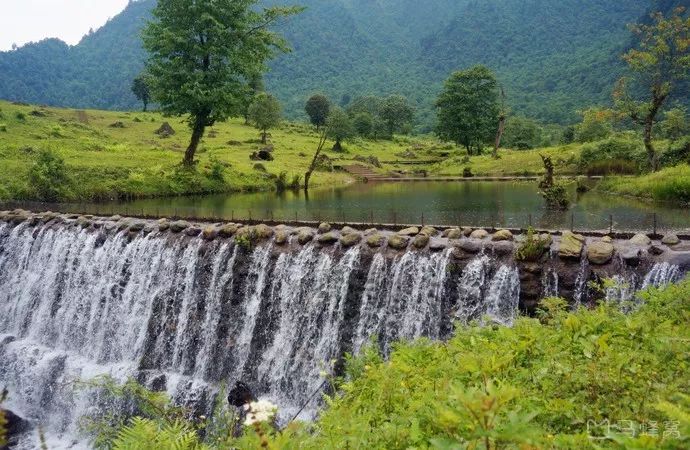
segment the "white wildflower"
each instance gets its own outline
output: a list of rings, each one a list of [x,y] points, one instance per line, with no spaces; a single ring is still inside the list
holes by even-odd
[[[266,400],[258,400],[260,401],[253,402],[249,404],[249,409],[244,424],[246,426],[250,426],[256,423],[263,422],[269,422],[273,420],[278,409],[276,405]]]

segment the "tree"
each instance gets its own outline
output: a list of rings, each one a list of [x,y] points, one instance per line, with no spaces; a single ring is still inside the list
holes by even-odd
[[[138,75],[133,81],[131,89],[136,98],[143,103],[143,111],[146,112],[148,104],[150,100],[150,90],[148,82],[144,75]]]
[[[403,131],[411,126],[414,119],[414,110],[409,104],[405,97],[397,95],[393,95],[384,99],[380,107],[379,114],[386,126],[386,130],[390,138],[394,133]]]
[[[469,155],[481,153],[481,148],[493,138],[499,118],[498,84],[493,72],[485,66],[478,65],[466,70],[453,73],[445,83],[444,88],[436,102],[437,112],[437,122],[436,133],[442,139],[452,141],[464,147]]]
[[[256,128],[262,132],[262,143],[267,144],[267,134],[268,130],[278,125],[281,120],[281,106],[278,100],[268,93],[260,92],[249,107],[249,118]]]
[[[286,43],[282,38],[269,30],[269,26],[288,16],[300,12],[301,8],[276,7],[259,10],[255,7],[258,0],[159,0],[153,11],[153,21],[148,24],[143,33],[144,48],[150,53],[146,69],[152,78],[152,94],[164,113],[177,116],[188,115],[188,122],[192,130],[192,136],[183,161],[185,165],[192,165],[198,145],[203,136],[205,128],[240,112],[242,91],[251,77],[265,70],[265,62],[275,54],[276,50],[287,51]]]
[[[685,108],[680,107],[676,107],[665,112],[663,121],[662,119],[659,124],[664,136],[674,142],[688,132],[688,125]]]
[[[305,110],[309,117],[312,124],[316,126],[317,131],[325,124],[330,112],[330,102],[327,97],[321,94],[317,94],[310,97],[305,106]]]
[[[659,167],[659,158],[653,143],[653,130],[659,113],[681,80],[688,78],[690,70],[690,17],[685,16],[685,8],[677,7],[668,18],[659,12],[652,14],[652,24],[639,24],[631,26],[631,30],[640,39],[637,47],[630,50],[623,57],[633,74],[631,78],[620,78],[614,91],[614,100],[617,108],[643,128],[643,138],[649,166],[655,172]],[[632,80],[647,96],[643,101],[632,98],[628,92],[628,86]]]
[[[250,76],[247,84],[243,90],[241,100],[241,107],[242,115],[245,121],[245,125],[249,125],[249,108],[257,95],[265,90],[262,73],[258,73]]]
[[[581,142],[593,142],[607,138],[613,132],[613,122],[616,117],[615,111],[606,108],[592,107],[582,112],[582,121],[575,126],[574,135],[576,141]]]
[[[520,116],[511,116],[507,121],[505,132],[502,140],[507,147],[520,150],[532,149],[540,145],[542,141],[542,130],[537,122],[528,118]]]
[[[352,119],[353,129],[359,136],[366,137],[370,136],[373,130],[374,123],[373,118],[371,114],[367,112],[361,112],[354,115]]]
[[[349,138],[353,135],[353,129],[351,120],[346,112],[339,108],[334,108],[326,121],[327,133],[327,137],[336,141],[333,147],[333,151],[342,151],[342,141],[343,141]]]

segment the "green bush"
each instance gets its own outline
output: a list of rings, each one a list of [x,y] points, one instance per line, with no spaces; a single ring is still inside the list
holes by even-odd
[[[690,164],[690,137],[685,137],[685,138],[671,144],[668,149],[660,154],[659,162],[662,167],[670,167],[682,163],[686,163]]]
[[[35,197],[47,202],[55,202],[65,198],[69,190],[69,180],[66,167],[63,158],[52,152],[47,150],[43,150],[38,153],[36,161],[30,168],[28,176],[29,187],[36,193]]]
[[[585,145],[582,148],[580,160],[580,165],[583,170],[590,175],[625,174],[638,173],[640,165],[644,164],[644,151],[640,142],[636,139],[629,138],[624,136],[616,136],[597,143]]]
[[[275,179],[275,186],[277,191],[280,192],[284,192],[287,188],[288,187],[287,176],[288,176],[286,171],[282,171]]]
[[[593,309],[581,308],[571,312],[563,300],[553,298],[542,301],[536,318],[520,317],[512,327],[470,325],[459,327],[448,343],[434,342],[424,339],[396,344],[390,358],[384,361],[373,342],[357,357],[346,357],[346,378],[336,381],[336,394],[327,398],[325,409],[314,424],[290,424],[281,432],[264,425],[245,429],[242,438],[232,438],[229,432],[213,433],[214,439],[204,438],[209,421],[179,421],[167,403],[157,404],[159,410],[142,414],[146,419],[129,419],[109,428],[112,448],[171,449],[175,448],[218,449],[402,449],[681,449],[690,447],[690,359],[686,346],[690,335],[690,279],[662,290],[653,289],[640,294],[641,306],[626,315],[615,304],[605,303]],[[232,416],[217,413],[213,412],[221,423],[234,424]]]
[[[520,261],[525,261],[534,262],[538,261],[545,252],[551,240],[541,238],[531,226],[527,231],[525,239],[519,246],[516,252],[516,259]]]
[[[567,190],[564,184],[560,183],[555,183],[553,186],[542,189],[541,193],[545,200],[548,209],[567,210],[570,204]]]

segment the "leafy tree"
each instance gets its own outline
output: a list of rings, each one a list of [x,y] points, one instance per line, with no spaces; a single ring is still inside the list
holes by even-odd
[[[520,116],[514,116],[507,119],[505,132],[503,136],[503,142],[506,147],[522,150],[535,148],[541,144],[542,136],[542,130],[539,124],[535,120]]]
[[[616,116],[614,111],[605,108],[593,107],[582,112],[582,121],[576,125],[574,137],[577,142],[592,142],[604,139],[611,135],[613,128],[613,122]]]
[[[278,100],[268,93],[263,92],[258,94],[249,108],[249,120],[254,123],[254,126],[262,132],[262,143],[266,145],[267,139],[267,131],[280,123],[281,119],[281,106]]]
[[[152,76],[152,96],[159,102],[164,113],[180,116],[189,115],[188,121],[192,131],[192,136],[183,161],[185,165],[192,165],[197,148],[206,128],[239,112],[241,92],[251,77],[265,70],[265,61],[273,56],[276,50],[287,51],[286,42],[268,28],[279,20],[299,12],[299,8],[274,7],[257,11],[256,0],[159,0],[153,11],[154,20],[148,24],[143,33],[145,49],[149,51],[148,71]]]
[[[353,135],[353,127],[350,118],[346,112],[339,108],[334,108],[326,121],[327,133],[327,137],[336,141],[333,147],[333,151],[342,151],[342,141],[343,141],[349,138]]]
[[[374,123],[372,115],[368,112],[359,112],[352,117],[352,123],[354,131],[360,136],[367,137],[371,135],[374,127]]]
[[[485,66],[478,65],[466,70],[453,73],[445,83],[444,88],[436,103],[438,118],[436,133],[442,139],[452,141],[464,147],[469,155],[480,152],[483,145],[491,140],[494,136],[499,117],[498,84],[493,72]]]
[[[309,98],[305,106],[305,110],[309,117],[312,124],[316,126],[317,131],[325,124],[330,112],[330,102],[327,97],[321,94],[316,94]]]
[[[628,85],[631,80],[627,78],[620,79],[614,92],[614,100],[618,109],[643,128],[643,138],[647,154],[649,167],[654,171],[659,170],[659,158],[653,143],[653,132],[657,117],[668,98],[678,86],[679,81],[688,78],[690,71],[690,17],[686,16],[684,7],[679,7],[674,9],[668,18],[659,12],[653,14],[653,22],[649,24],[637,24],[630,28],[639,39],[638,46],[626,53],[623,57],[633,74],[632,81],[648,94],[644,100],[633,99],[628,92]]]
[[[379,114],[386,126],[387,135],[390,136],[397,132],[404,132],[411,127],[414,117],[414,111],[405,97],[398,95],[393,95],[385,99],[381,104]]]
[[[663,120],[659,124],[664,136],[673,142],[684,135],[688,132],[688,123],[685,108],[680,107],[676,107],[665,112]]]
[[[143,111],[146,112],[147,111],[147,107],[151,97],[149,85],[147,78],[143,75],[139,75],[133,80],[132,84],[131,89],[136,98],[143,103]]]
[[[250,76],[249,81],[242,91],[241,101],[241,107],[242,115],[245,120],[245,125],[249,125],[249,108],[257,95],[265,90],[262,73],[258,73]]]

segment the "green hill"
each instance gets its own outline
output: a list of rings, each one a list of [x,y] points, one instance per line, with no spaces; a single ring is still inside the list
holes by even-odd
[[[423,2],[408,0],[273,0],[266,3],[303,4],[308,10],[283,25],[281,29],[295,51],[273,60],[266,87],[279,96],[290,118],[303,118],[303,103],[310,93],[322,90],[335,101],[344,103],[360,95],[400,93],[407,96],[417,106],[420,129],[428,129],[434,120],[433,102],[442,82],[452,70],[483,62],[493,68],[506,88],[510,105],[514,110],[550,122],[568,123],[576,119],[576,110],[592,104],[608,102],[613,81],[622,71],[619,55],[631,40],[625,25],[644,16],[651,3],[647,0],[434,0]],[[14,51],[0,53],[0,99],[79,108],[136,109],[139,105],[129,89],[131,81],[141,70],[145,56],[139,41],[139,30],[148,18],[156,0],[131,1],[122,13],[72,47],[53,39],[31,44]],[[661,0],[657,7],[668,9],[680,0]]]

